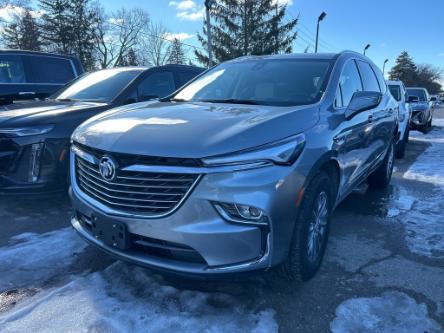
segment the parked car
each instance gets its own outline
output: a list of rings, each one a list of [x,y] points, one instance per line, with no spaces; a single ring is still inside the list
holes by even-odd
[[[117,257],[138,264],[185,274],[212,275],[269,269],[283,263],[289,278],[310,279],[319,268],[327,243],[332,211],[357,185],[367,180],[372,187],[385,187],[390,183],[394,159],[394,146],[398,131],[396,103],[388,90],[381,72],[368,58],[352,51],[338,54],[316,54],[284,55],[241,58],[218,65],[169,97],[142,107],[115,110],[88,120],[73,132],[71,154],[71,193],[73,204],[72,225],[88,242]]]
[[[438,107],[440,104],[440,99],[439,95],[431,95],[430,98],[430,102],[431,102],[433,107]]]
[[[419,87],[409,87],[406,89],[409,97],[408,100],[411,106],[412,112],[411,125],[411,129],[418,130],[425,132],[432,126],[433,116],[433,106],[430,100],[429,94],[427,89]]]
[[[86,74],[69,84],[47,100],[6,106],[4,111],[0,111],[0,193],[14,193],[43,192],[62,189],[66,183],[68,171],[69,143],[72,132],[80,123],[97,114],[117,106],[145,101],[155,98],[167,96],[204,70],[196,67],[177,65],[168,65],[154,68],[126,67],[103,70],[92,73]],[[122,128],[128,125],[121,123]]]
[[[408,100],[407,91],[406,93],[405,87],[402,81],[388,81],[387,83],[390,91],[392,95],[398,103],[398,109],[399,131],[399,138],[396,147],[396,158],[403,158],[405,154],[405,150],[409,139],[409,135],[411,115],[411,110],[410,105],[407,100]]]
[[[0,50],[0,105],[9,104],[15,101],[34,99],[43,99],[49,96],[58,90],[64,85],[84,72],[83,68],[77,57],[65,56],[55,54],[29,51],[13,50]]]

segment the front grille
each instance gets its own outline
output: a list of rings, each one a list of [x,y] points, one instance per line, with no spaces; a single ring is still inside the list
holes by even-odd
[[[160,157],[156,156],[144,156],[121,153],[112,153],[113,158],[114,158],[120,167],[125,167],[130,165],[139,164],[149,165],[164,166],[170,166],[193,167],[201,167],[202,163],[199,159],[185,158]],[[104,155],[109,154],[106,151],[89,147],[78,143],[73,144],[83,151],[99,159]]]
[[[99,171],[98,165],[89,162],[77,156],[75,160],[76,172],[75,170],[77,184],[84,193],[106,206],[114,210],[125,213],[148,216],[162,216],[172,212],[181,203],[196,184],[199,178],[199,174],[189,174],[146,172],[125,171],[120,169],[117,170],[116,178],[112,181],[103,180]]]
[[[11,171],[13,168],[15,163],[14,163],[17,157],[19,149],[16,144],[13,143],[12,140],[0,138],[0,172],[5,171]]]

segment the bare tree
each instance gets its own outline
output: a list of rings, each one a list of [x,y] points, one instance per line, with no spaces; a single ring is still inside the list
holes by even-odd
[[[144,65],[160,66],[166,64],[169,58],[170,48],[171,42],[166,38],[169,31],[162,23],[154,23],[152,22],[149,26],[147,30],[143,34],[139,50],[139,56],[142,61]]]
[[[101,6],[96,6],[96,22],[95,45],[97,57],[100,64],[101,68],[120,66],[125,62],[131,50],[137,49],[142,33],[149,25],[149,15],[143,9],[134,9],[128,10],[123,8],[110,15],[106,14]]]

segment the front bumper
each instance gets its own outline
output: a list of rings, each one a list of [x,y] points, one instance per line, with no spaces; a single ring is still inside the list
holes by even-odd
[[[69,148],[69,141],[66,139],[49,139],[43,136],[29,136],[31,137],[8,138],[0,138],[0,194],[19,194],[38,193],[59,190],[63,188],[62,184],[66,184],[68,170]]]
[[[160,218],[148,218],[117,215],[84,193],[77,183],[74,170],[76,156],[71,154],[71,195],[74,213],[71,222],[75,230],[91,244],[118,258],[144,266],[185,274],[208,276],[261,270],[265,270],[282,262],[287,256],[297,215],[296,199],[305,179],[295,172],[296,166],[287,167],[281,166],[264,167],[246,171],[204,174],[192,192],[174,213]],[[144,239],[149,243],[147,248],[141,249],[134,241],[129,249],[124,250],[108,245],[94,237],[86,222],[97,217],[125,224],[131,239]],[[269,225],[265,227],[230,222],[224,219],[213,206],[212,202],[228,202],[254,206],[263,210],[268,218]],[[160,244],[171,251],[163,252],[149,250],[152,243]],[[194,256],[189,260],[180,254],[183,248]]]
[[[427,110],[421,110],[417,111],[412,111],[411,123],[411,128],[414,129],[415,129],[426,126],[428,122],[428,114]]]

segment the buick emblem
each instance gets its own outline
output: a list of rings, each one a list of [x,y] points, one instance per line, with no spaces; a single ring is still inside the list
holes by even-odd
[[[116,177],[116,163],[111,157],[107,156],[103,156],[100,160],[99,165],[99,170],[101,175],[104,180],[110,181],[114,180]]]

